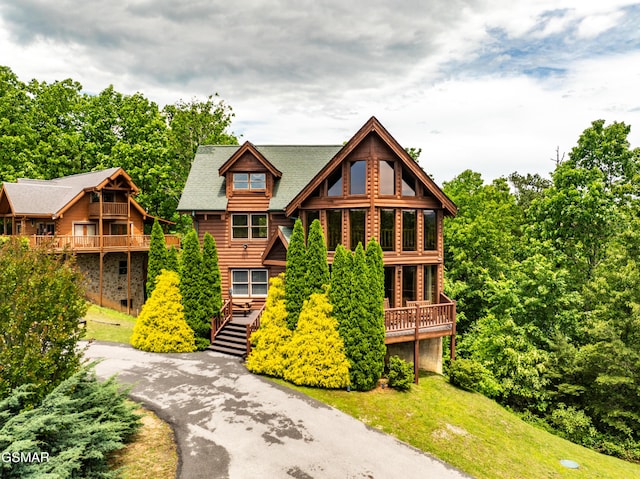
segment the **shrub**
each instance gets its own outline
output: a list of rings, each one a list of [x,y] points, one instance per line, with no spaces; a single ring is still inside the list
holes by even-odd
[[[184,309],[184,316],[187,323],[193,331],[195,335],[197,348],[201,350],[206,348],[210,343],[211,321],[211,317],[208,317],[207,309],[201,300],[201,296],[203,289],[203,275],[202,256],[197,233],[192,229],[187,233],[182,244],[182,250],[180,270],[180,292]]]
[[[80,364],[81,351],[76,345],[84,333],[78,322],[86,312],[86,303],[81,285],[82,277],[75,269],[72,256],[59,255],[43,248],[29,249],[20,239],[10,238],[0,248],[0,399],[7,396],[11,390],[23,384],[32,383],[32,401],[41,399],[61,382],[76,372]]]
[[[307,241],[306,268],[305,283],[305,300],[313,293],[322,293],[324,286],[329,284],[329,272],[327,260],[327,250],[324,235],[320,221],[316,219],[310,225]]]
[[[460,388],[470,391],[477,391],[489,397],[495,397],[499,394],[500,390],[499,386],[489,371],[480,362],[470,359],[460,358],[451,362],[449,368],[449,379],[450,383]]]
[[[247,359],[246,365],[249,370],[258,374],[265,374],[276,377],[283,377],[285,368],[286,350],[292,334],[286,323],[286,312],[285,308],[283,274],[270,280],[270,285],[264,311],[261,318],[260,328],[251,335],[252,350]]]
[[[337,321],[330,316],[332,308],[328,301],[327,294],[314,293],[304,304],[300,314],[297,327],[287,349],[287,357],[284,378],[294,384],[328,388],[339,388],[346,387],[349,383],[349,363],[345,355],[343,342],[337,330]]]
[[[587,445],[595,438],[597,431],[593,426],[590,418],[584,411],[576,409],[572,406],[567,407],[564,403],[559,403],[557,408],[555,408],[551,414],[549,421],[556,431],[563,437],[573,442],[580,444]]]
[[[409,390],[415,379],[414,372],[414,364],[410,362],[407,362],[395,355],[389,358],[388,371],[387,377],[389,382],[390,387],[403,391]]]
[[[177,273],[164,270],[159,276],[154,290],[151,297],[144,305],[134,327],[131,339],[131,343],[135,348],[152,352],[191,352],[196,350],[194,334],[185,320],[183,310],[180,293],[178,288],[179,280]]]
[[[146,291],[147,298],[151,296],[158,276],[161,272],[161,270],[167,268],[167,250],[166,248],[164,234],[160,225],[156,217],[154,221],[151,233],[148,260],[147,274]]]
[[[15,453],[35,455],[41,461],[21,462],[0,461],[0,477],[8,479],[19,478],[70,478],[107,479],[117,477],[117,472],[109,470],[107,460],[110,453],[122,447],[132,436],[139,426],[139,417],[133,411],[136,406],[126,401],[126,391],[122,391],[113,378],[101,383],[97,381],[93,370],[85,368],[64,381],[35,408],[24,408],[38,391],[31,385],[24,385],[14,390],[11,395],[0,403],[0,455],[5,459]]]
[[[298,218],[295,223],[287,251],[286,258],[285,304],[287,312],[287,322],[289,329],[295,330],[297,323],[306,295],[306,270],[307,272],[306,259],[307,252],[306,248],[302,223]]]
[[[218,314],[222,306],[221,273],[220,273],[217,248],[215,240],[208,232],[204,234],[202,252],[202,282],[201,301],[205,311],[209,326],[211,318]],[[209,328],[208,337],[210,337],[210,327]]]

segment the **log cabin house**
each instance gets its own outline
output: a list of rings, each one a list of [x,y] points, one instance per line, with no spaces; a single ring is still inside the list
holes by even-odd
[[[140,310],[144,301],[147,263],[150,238],[144,234],[144,223],[153,220],[133,197],[139,190],[122,168],[111,168],[49,180],[20,179],[15,183],[4,183],[0,192],[0,234],[28,237],[31,245],[47,244],[59,251],[69,250],[76,255],[76,262],[85,277],[85,288],[88,299],[99,305],[135,314]],[[180,245],[177,237],[166,235],[167,244]]]
[[[456,206],[373,116],[346,144],[323,146],[258,146],[246,141],[242,146],[201,146],[198,150],[178,207],[179,212],[190,214],[201,239],[207,231],[216,239],[224,293],[232,294],[234,304],[260,310],[266,297],[269,278],[285,271],[286,252],[295,219],[300,217],[306,230],[314,219],[319,219],[323,227],[331,263],[336,245],[340,243],[353,250],[359,241],[365,245],[370,237],[377,238],[384,252],[387,343],[389,353],[401,355],[425,369],[441,371],[442,336],[455,336],[455,304],[443,294],[443,219],[456,213]],[[227,334],[219,324],[214,324],[212,336],[214,348],[219,341],[219,351],[233,352],[234,334],[237,347],[241,347],[243,325],[236,325],[236,333]],[[246,325],[246,338],[257,326],[257,321]]]

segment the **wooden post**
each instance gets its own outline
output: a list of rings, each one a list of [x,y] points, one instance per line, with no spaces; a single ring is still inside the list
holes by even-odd
[[[419,326],[420,306],[416,304],[415,309],[415,330],[414,353],[414,379],[416,385],[419,381]]]
[[[131,251],[131,234],[132,234],[130,222],[131,218],[130,217],[130,197],[129,192],[126,192],[127,200],[127,215],[126,236],[127,246],[127,314],[131,314]]]
[[[455,360],[456,334],[456,320],[457,322],[456,313],[456,303],[457,302],[453,301],[452,312],[453,321],[452,328],[452,332],[450,350],[450,358],[452,361]]]
[[[99,197],[99,262],[99,305],[103,307],[103,268],[104,258],[103,245],[104,247],[103,240],[103,192],[100,190]]]

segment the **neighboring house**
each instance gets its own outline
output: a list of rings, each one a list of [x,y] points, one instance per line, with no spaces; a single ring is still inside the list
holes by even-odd
[[[47,180],[18,179],[17,183],[4,183],[0,192],[0,234],[25,236],[29,238],[32,245],[47,244],[60,251],[67,249],[75,253],[77,265],[85,276],[85,288],[89,299],[98,304],[136,314],[144,302],[149,236],[144,235],[144,223],[153,220],[133,198],[139,190],[121,167]],[[179,244],[176,237],[166,236],[168,244]]]
[[[246,142],[240,146],[201,146],[198,150],[178,207],[179,212],[190,214],[201,239],[206,231],[216,238],[224,294],[231,291],[235,302],[239,297],[257,309],[264,303],[270,278],[284,271],[288,243],[295,218],[301,218],[306,231],[313,219],[319,219],[323,227],[331,263],[337,243],[353,250],[360,241],[365,245],[370,237],[377,238],[384,252],[387,340],[389,350],[407,356],[418,354],[418,339],[429,342],[420,354],[422,367],[434,370],[441,369],[442,336],[455,335],[455,304],[443,295],[443,219],[456,213],[456,206],[375,118],[371,118],[345,145],[319,146],[259,146]]]

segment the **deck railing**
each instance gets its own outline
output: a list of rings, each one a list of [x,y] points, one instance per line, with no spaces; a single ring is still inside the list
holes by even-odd
[[[49,235],[34,235],[28,237],[30,241],[31,246],[40,245],[48,245],[56,249],[63,249],[68,248],[72,250],[98,249],[102,246],[106,249],[125,249],[129,248],[138,249],[148,249],[150,245],[150,235],[90,235],[82,236],[60,235],[53,236]],[[165,235],[165,242],[167,246],[175,246],[179,247],[180,243],[179,237],[175,235]]]
[[[415,331],[442,326],[451,326],[452,333],[455,333],[456,311],[456,307],[455,303],[442,293],[438,304],[419,305],[407,307],[393,308],[385,309],[385,329],[387,334],[392,333],[406,332],[410,334]]]
[[[220,311],[220,313],[212,318],[211,337],[211,342],[213,342],[216,336],[222,329],[232,318],[232,305],[231,300],[227,300],[223,305]]]
[[[250,338],[253,333],[259,329],[261,317],[265,308],[264,304],[259,311],[255,319],[250,323],[246,325],[246,351],[247,357],[251,351],[251,345]]]
[[[105,216],[128,216],[128,203],[124,202],[103,202],[102,213]],[[100,202],[89,203],[89,216],[100,216]]]

